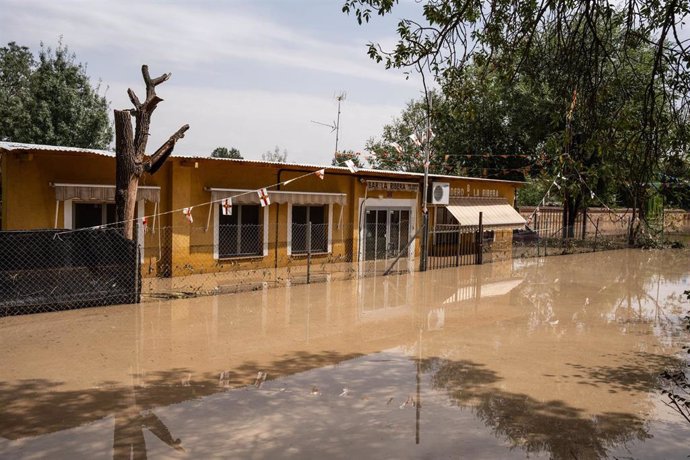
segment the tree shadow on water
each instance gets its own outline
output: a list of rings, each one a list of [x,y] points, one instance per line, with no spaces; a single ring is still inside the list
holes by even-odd
[[[632,413],[604,413],[593,416],[586,414],[581,410],[558,400],[541,401],[527,395],[507,392],[499,388],[500,379],[498,375],[480,365],[466,361],[452,361],[440,359],[426,360],[423,366],[424,371],[430,373],[433,388],[444,390],[451,400],[459,406],[470,408],[485,425],[490,428],[495,436],[508,442],[512,448],[520,448],[527,454],[548,453],[551,459],[599,459],[608,457],[608,449],[631,440],[644,440],[650,438],[645,425],[645,420]]]
[[[175,437],[154,411],[160,408],[238,388],[257,384],[257,372],[267,373],[269,380],[354,359],[362,355],[325,351],[320,353],[298,352],[280,357],[271,362],[260,364],[251,360],[233,368],[195,375],[189,369],[181,368],[132,375],[132,380],[139,383],[128,385],[117,382],[102,382],[95,387],[80,389],[71,389],[63,382],[41,379],[21,380],[13,382],[0,382],[0,406],[2,413],[0,420],[0,437],[12,440],[45,435],[78,427],[110,417],[114,417],[114,428],[112,450],[113,458],[146,458],[147,454],[144,431],[147,430],[172,449],[184,452],[184,440]],[[90,456],[89,446],[81,446],[76,439],[60,446],[65,450]],[[45,447],[41,455],[48,457],[57,452],[58,446]]]

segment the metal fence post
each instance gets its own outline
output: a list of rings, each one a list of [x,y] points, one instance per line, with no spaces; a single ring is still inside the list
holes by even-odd
[[[480,265],[483,263],[483,212],[479,212],[478,240],[477,251],[477,256],[476,263]]]
[[[307,246],[307,275],[306,280],[307,284],[310,284],[310,277],[311,255],[311,244],[312,224],[310,220],[307,224],[306,232]]]
[[[457,242],[456,259],[456,266],[460,266],[461,248],[462,237],[462,233],[461,231],[462,227],[458,224],[458,238]]]

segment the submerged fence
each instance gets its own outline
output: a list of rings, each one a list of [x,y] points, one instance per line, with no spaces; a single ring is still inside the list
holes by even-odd
[[[141,282],[136,244],[123,238],[116,230],[100,230],[84,232],[62,233],[56,230],[0,232],[0,316],[12,314],[50,311],[64,309],[138,302]]]
[[[589,227],[577,221],[574,227],[564,229],[557,217],[546,212],[540,215],[532,230],[515,231],[481,226],[439,225],[429,227],[427,247],[421,248],[422,229],[394,214],[383,220],[373,219],[360,227],[334,222],[285,225],[248,219],[232,225],[190,225],[178,227],[148,227],[139,242],[126,241],[116,229],[95,229],[71,231],[0,232],[0,316],[71,308],[128,303],[164,298],[175,298],[263,289],[271,287],[413,272],[419,270],[422,253],[427,255],[426,269],[434,270],[515,258],[538,257],[627,247],[627,229],[623,224],[618,231],[600,231],[595,222]]]

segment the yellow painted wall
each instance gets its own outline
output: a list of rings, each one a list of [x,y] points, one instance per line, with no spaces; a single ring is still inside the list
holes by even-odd
[[[299,267],[306,263],[305,257],[289,257],[286,250],[287,230],[287,204],[273,204],[268,208],[268,256],[245,259],[213,260],[214,219],[209,217],[211,194],[206,188],[256,189],[311,173],[313,169],[287,165],[269,165],[210,159],[186,159],[171,157],[156,175],[144,177],[139,185],[161,186],[161,197],[156,218],[149,218],[144,240],[145,249],[142,271],[145,275],[173,276],[243,269],[261,271],[277,265]],[[34,151],[27,153],[2,152],[3,191],[2,230],[53,228],[55,220],[55,191],[49,183],[114,184],[115,158],[84,153]],[[356,257],[359,245],[359,200],[366,194],[366,185],[359,179],[363,177],[383,181],[416,182],[420,184],[420,193],[370,191],[368,196],[408,200],[417,199],[416,229],[422,225],[422,181],[420,177],[388,176],[367,172],[356,176],[345,172],[327,171],[324,181],[312,175],[283,186],[281,190],[348,194],[348,201],[341,214],[340,206],[334,204],[332,213],[333,250],[331,255],[316,255],[313,260],[324,261],[331,257]],[[467,179],[431,178],[430,182],[449,182],[452,189],[462,188],[470,196],[482,196],[483,191],[494,190],[512,204],[516,184]],[[180,211],[170,212],[193,204],[194,221],[191,225]],[[154,203],[145,203],[145,215],[154,215]],[[63,204],[59,203],[58,228],[63,224]],[[421,238],[416,243],[416,256],[420,254]],[[429,206],[432,226],[434,216],[433,207]],[[341,236],[352,243],[340,244]],[[510,238],[507,231],[500,239]]]

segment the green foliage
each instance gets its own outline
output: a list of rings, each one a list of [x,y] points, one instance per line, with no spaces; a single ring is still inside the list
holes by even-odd
[[[538,206],[544,197],[548,188],[549,184],[542,181],[534,180],[528,182],[525,186],[519,189],[517,195],[518,206]]]
[[[666,158],[661,168],[661,181],[660,192],[664,198],[666,207],[675,207],[690,210],[690,158],[685,154],[679,154]]]
[[[268,150],[262,154],[262,160],[267,161],[283,163],[287,162],[288,151],[284,148],[281,154],[280,147],[276,145],[273,151]]]
[[[75,61],[75,56],[60,42],[55,50],[42,46],[36,59],[28,49],[12,42],[0,49],[0,139],[18,142],[80,147],[107,148],[113,137],[113,131],[108,116],[108,103],[104,96],[99,95],[100,85],[92,86],[84,65]]]
[[[423,172],[425,155],[423,141],[421,146],[414,142],[411,135],[420,140],[426,139],[427,123],[427,105],[424,100],[408,102],[398,118],[394,119],[392,123],[384,126],[382,135],[380,139],[369,138],[365,148],[371,154],[369,161],[374,169],[407,171],[412,172]],[[430,166],[430,172],[442,172],[442,155],[436,151],[434,139],[431,143]],[[437,94],[432,92],[432,109],[434,113],[442,111],[442,98]],[[432,132],[436,132],[436,126],[432,124]],[[431,121],[434,122],[437,118],[432,116]]]
[[[470,168],[473,174],[494,168],[512,169],[521,162],[493,165],[496,154],[527,154],[531,166],[530,177],[554,178],[560,176],[561,191],[568,218],[574,220],[577,209],[592,203],[592,196],[617,197],[645,220],[645,205],[665,160],[688,150],[688,117],[690,113],[690,41],[677,32],[690,16],[689,2],[660,2],[653,0],[610,2],[603,0],[522,2],[458,0],[419,0],[423,20],[401,19],[397,26],[398,42],[389,50],[370,42],[368,56],[386,66],[428,72],[441,84],[450,108],[434,126],[456,126],[457,139],[447,138],[448,144],[434,146],[447,153],[454,168]],[[393,15],[397,0],[344,0],[343,12],[354,15],[360,25],[376,15]],[[479,154],[482,159],[463,161],[463,155]]]
[[[218,158],[225,158],[240,159],[244,159],[237,148],[233,147],[229,149],[225,147],[216,147],[211,154],[211,157]]]
[[[345,162],[348,160],[352,160],[352,161],[357,168],[364,168],[365,165],[360,152],[356,152],[352,150],[346,150],[344,151],[336,152],[332,160],[331,165],[336,166],[345,166]]]

